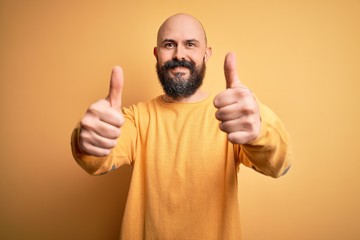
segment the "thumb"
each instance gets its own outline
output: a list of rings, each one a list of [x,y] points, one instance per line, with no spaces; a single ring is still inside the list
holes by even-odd
[[[236,67],[236,60],[235,53],[231,52],[226,55],[224,65],[224,70],[226,82],[226,88],[232,88],[237,86],[240,85],[240,81],[239,81],[237,72]]]
[[[109,95],[108,93],[107,99],[110,103],[110,106],[116,108],[121,108],[121,102],[123,86],[124,85],[123,72],[122,68],[118,66],[115,66],[112,70],[112,72],[110,82]]]

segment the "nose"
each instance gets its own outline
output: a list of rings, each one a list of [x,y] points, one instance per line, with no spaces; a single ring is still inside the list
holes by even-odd
[[[173,60],[179,60],[177,61],[185,60],[185,49],[184,49],[180,46],[178,46],[175,51],[174,53]]]

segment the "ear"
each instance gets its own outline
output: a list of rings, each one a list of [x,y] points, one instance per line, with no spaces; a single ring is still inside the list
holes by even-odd
[[[204,60],[206,63],[211,56],[212,54],[212,49],[213,48],[210,47],[206,48],[206,49],[204,57]]]
[[[158,56],[157,47],[154,47],[153,51],[153,55],[155,56],[156,60]]]

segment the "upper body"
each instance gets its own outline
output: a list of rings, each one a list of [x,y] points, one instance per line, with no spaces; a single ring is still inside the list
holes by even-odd
[[[207,47],[206,35],[200,23],[190,15],[178,14],[166,20],[159,30],[157,45],[153,52],[157,60],[157,72],[165,94],[148,102],[142,102],[126,108],[121,106],[121,94],[123,83],[122,69],[114,68],[111,79],[111,85],[108,97],[92,105],[73,134],[72,147],[75,159],[88,172],[95,175],[104,173],[130,163],[134,168],[123,222],[122,233],[123,239],[240,239],[240,234],[237,195],[237,174],[241,163],[266,175],[277,177],[285,174],[290,165],[289,137],[282,123],[270,109],[258,102],[252,92],[238,80],[236,70],[234,54],[230,54],[226,57],[224,67],[227,89],[213,98],[200,89],[205,73],[205,66],[212,53],[211,48]]]
[[[278,118],[265,106],[260,103],[260,112],[263,117],[262,126],[262,131],[257,139],[246,145],[233,144],[227,139],[227,135],[218,128],[219,121],[214,117],[216,110],[212,102],[213,98],[209,97],[199,102],[193,103],[165,103],[160,96],[148,102],[142,102],[130,107],[123,108],[125,122],[117,145],[107,157],[102,166],[95,171],[90,168],[91,162],[98,159],[83,154],[76,148],[76,134],[74,134],[74,148],[77,161],[92,174],[102,174],[124,165],[133,165],[133,173],[122,228],[122,239],[239,239],[240,233],[240,224],[237,188],[237,175],[241,164],[268,175],[276,177],[282,175],[289,165],[288,146],[288,140],[286,132]],[[270,167],[266,164],[269,160],[277,164]]]

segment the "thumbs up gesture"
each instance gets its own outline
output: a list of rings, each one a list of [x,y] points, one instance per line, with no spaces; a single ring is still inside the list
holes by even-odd
[[[112,148],[116,146],[118,137],[120,136],[120,129],[124,122],[124,118],[121,112],[121,99],[123,86],[124,82],[123,77],[123,70],[119,67],[114,67],[111,74],[109,94],[106,99],[102,99],[91,105],[80,122],[79,147],[82,152],[88,155],[91,155],[99,157],[105,156],[110,154]]]
[[[260,133],[261,124],[261,120],[258,105],[250,89],[249,89],[239,81],[236,69],[236,59],[234,53],[228,53],[226,56],[224,66],[224,70],[226,82],[226,89],[217,95],[214,100],[214,106],[218,109],[216,113],[216,118],[221,122],[219,128],[228,134],[229,141],[235,144],[246,144],[257,138]]]

